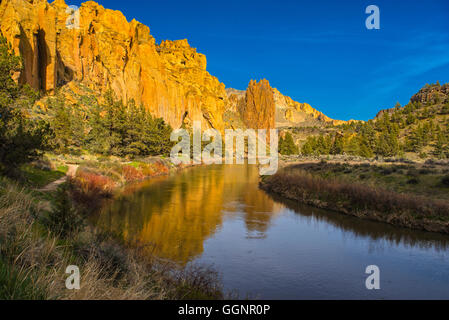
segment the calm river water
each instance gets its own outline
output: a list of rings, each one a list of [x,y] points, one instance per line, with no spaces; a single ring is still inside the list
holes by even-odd
[[[408,230],[300,205],[271,196],[258,189],[258,169],[254,166],[223,166],[194,167],[168,177],[158,178],[129,188],[120,197],[109,204],[98,217],[98,225],[123,236],[127,240],[153,244],[151,250],[158,257],[171,260],[183,265],[194,263],[213,265],[220,273],[226,290],[238,291],[240,297],[269,299],[449,299],[449,236]],[[365,288],[365,270],[368,265],[377,265],[381,272],[381,290],[370,291]]]

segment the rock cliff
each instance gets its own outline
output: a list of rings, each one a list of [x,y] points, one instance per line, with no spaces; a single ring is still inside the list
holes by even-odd
[[[258,82],[251,80],[245,95],[245,99],[243,103],[239,103],[237,107],[241,118],[246,127],[254,129],[258,128],[267,129],[275,128],[275,107],[273,90],[267,80],[264,79]]]
[[[338,120],[333,120],[306,103],[300,103],[295,101],[289,97],[283,95],[276,89],[271,87],[267,79],[260,82],[251,81],[247,90],[243,91],[230,88],[226,89],[228,96],[228,111],[234,113],[238,112],[246,126],[252,128],[255,124],[259,125],[263,125],[267,128],[273,128],[315,126],[324,126],[329,124],[340,125],[346,122]]]
[[[441,85],[438,82],[437,84],[429,85],[424,86],[422,89],[411,98],[411,102],[417,103],[428,104],[434,104],[449,101],[449,83]]]
[[[274,96],[276,107],[276,127],[288,127],[311,126],[316,126],[332,124],[333,125],[339,125],[344,123],[344,121],[332,119],[315,109],[309,103],[299,103],[287,96],[282,95],[277,89],[274,89]]]
[[[92,1],[84,2],[77,11],[73,11],[63,0],[56,0],[50,4],[45,0],[0,0],[0,31],[11,44],[14,51],[23,57],[24,70],[15,76],[18,81],[48,94],[53,94],[59,88],[64,87],[62,92],[85,91],[86,86],[100,98],[107,90],[113,90],[117,97],[127,102],[132,99],[138,104],[142,104],[155,116],[164,118],[172,127],[191,126],[194,121],[201,121],[204,128],[215,128],[221,131],[227,127],[271,128],[342,123],[327,117],[307,104],[296,102],[272,88],[267,80],[251,81],[246,92],[232,89],[226,90],[224,84],[208,73],[206,57],[188,44],[187,40],[165,41],[157,44],[148,27],[134,20],[129,23],[121,12],[106,9]]]
[[[206,57],[188,45],[187,40],[165,41],[158,45],[151,35],[148,27],[134,20],[129,23],[121,12],[106,9],[94,2],[90,1],[83,3],[76,14],[79,14],[79,24],[67,24],[74,17],[63,0],[57,0],[50,4],[43,0],[2,0],[0,6],[0,30],[11,44],[15,52],[22,55],[24,62],[24,71],[16,77],[22,83],[26,83],[37,89],[50,94],[57,88],[65,85],[72,81],[81,82],[101,94],[112,88],[117,96],[125,101],[132,99],[138,104],[142,104],[156,116],[162,117],[175,128],[179,127],[185,122],[189,123],[196,120],[202,121],[205,127],[213,127],[223,131],[224,125],[222,118],[227,98],[225,86],[207,72]]]

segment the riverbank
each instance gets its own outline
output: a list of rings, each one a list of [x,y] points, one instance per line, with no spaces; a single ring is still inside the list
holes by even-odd
[[[130,245],[120,240],[115,235],[107,234],[88,223],[86,217],[95,207],[101,204],[101,197],[111,196],[127,183],[173,172],[182,168],[168,165],[166,160],[160,157],[133,162],[126,162],[119,159],[105,159],[101,162],[90,159],[67,159],[61,156],[51,156],[45,162],[48,168],[43,169],[43,164],[34,164],[26,170],[34,174],[25,173],[20,182],[0,176],[0,284],[0,299],[119,299],[219,299],[224,296],[215,270],[201,266],[194,266],[186,268],[142,254],[146,244]],[[71,265],[79,266],[81,276],[81,290],[70,291],[65,286],[66,268]],[[50,184],[62,179],[64,174],[68,173],[68,165],[76,161],[79,167],[67,183],[63,183],[56,189],[43,187],[43,181]]]
[[[97,160],[89,159],[80,163],[79,167],[75,175],[71,176],[69,180],[70,190],[74,201],[86,212],[93,212],[99,209],[102,205],[103,200],[110,198],[122,191],[124,187],[130,184],[173,173],[188,167],[183,165],[178,166],[174,166],[169,159],[161,157],[150,157],[148,158],[136,160],[131,162],[116,158],[108,158]]]
[[[317,207],[331,210],[361,218],[388,223],[393,225],[420,230],[449,234],[449,202],[448,169],[446,165],[426,164],[400,164],[390,163],[376,164],[364,163],[352,164],[337,162],[306,162],[287,165],[279,171],[276,175],[263,178],[260,183],[260,187],[265,191],[274,193],[286,198]]]

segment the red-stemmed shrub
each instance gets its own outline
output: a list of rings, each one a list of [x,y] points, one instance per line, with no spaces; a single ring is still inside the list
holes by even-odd
[[[126,165],[122,167],[122,173],[124,177],[127,182],[142,180],[145,178],[144,174],[140,171],[134,167],[129,165]]]
[[[90,209],[95,208],[100,204],[102,199],[106,198],[111,196],[115,187],[115,183],[111,178],[98,174],[82,170],[78,170],[74,178],[70,178],[69,182],[71,186],[71,189],[74,200],[79,203]]]

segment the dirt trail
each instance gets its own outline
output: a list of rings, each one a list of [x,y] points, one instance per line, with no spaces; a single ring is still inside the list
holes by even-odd
[[[36,191],[45,192],[51,192],[57,190],[59,186],[66,182],[68,177],[74,177],[77,171],[79,166],[77,165],[68,165],[68,170],[66,176],[63,177],[49,184],[41,189],[40,189]]]

